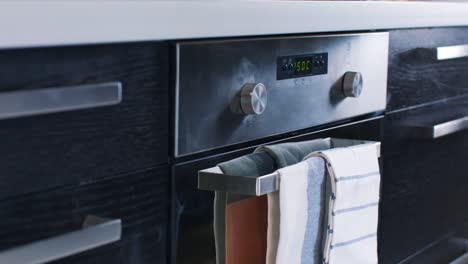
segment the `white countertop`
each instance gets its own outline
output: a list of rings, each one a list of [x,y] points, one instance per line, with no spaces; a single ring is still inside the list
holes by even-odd
[[[371,2],[367,1],[355,2],[333,1],[247,1],[232,0],[226,1],[193,0],[189,1],[152,1],[148,0],[132,1],[115,1],[93,0],[69,1],[22,1],[0,2],[0,48],[122,42],[133,41],[225,37],[281,34],[389,29],[401,28],[468,25],[468,3],[438,2]]]

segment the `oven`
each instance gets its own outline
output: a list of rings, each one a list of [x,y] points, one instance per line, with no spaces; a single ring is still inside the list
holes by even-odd
[[[308,140],[319,138],[338,138],[379,141],[382,137],[382,122],[386,105],[387,62],[388,56],[388,32],[302,36],[250,39],[234,39],[180,42],[176,44],[176,73],[174,102],[175,108],[173,154],[176,162],[172,169],[172,220],[173,226],[172,263],[216,263],[213,227],[213,192],[204,190],[199,184],[197,176],[198,171],[215,166],[219,163],[250,153],[259,145]]]

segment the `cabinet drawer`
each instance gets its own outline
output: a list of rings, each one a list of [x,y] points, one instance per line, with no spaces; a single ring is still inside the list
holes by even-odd
[[[167,253],[169,202],[169,170],[166,166],[141,172],[74,187],[68,187],[48,192],[43,192],[10,199],[0,202],[0,261],[7,250],[22,245],[65,234],[73,230],[79,230],[86,216],[92,215],[110,219],[121,219],[121,235],[120,240],[84,252],[80,254],[58,259],[53,263],[118,263],[127,264],[166,263]],[[70,246],[65,243],[58,248],[67,250]],[[82,236],[80,240],[86,240],[86,236]],[[54,248],[60,254],[64,253]],[[30,250],[26,253],[32,254]]]
[[[151,167],[157,164],[167,163],[168,155],[168,69],[168,46],[163,43],[139,43],[130,44],[66,47],[8,50],[0,51],[0,100],[4,102],[1,107],[0,120],[0,155],[3,159],[0,163],[0,198],[36,191],[67,184],[88,182],[114,175]],[[121,100],[115,100],[117,84],[121,86]],[[104,87],[110,83],[113,87]],[[112,100],[106,101],[110,95]]]
[[[468,184],[467,170],[468,150],[468,132],[466,123],[468,111],[468,99],[464,97],[387,115],[384,123],[385,129],[382,147],[383,159],[383,173],[381,193],[381,202],[379,222],[379,251],[381,263],[397,263],[428,247],[446,236],[467,230],[468,214],[466,207]],[[459,250],[450,246],[445,247],[432,258],[440,258],[451,257]]]
[[[447,47],[458,48],[452,46],[468,45],[468,27],[461,27],[459,28],[440,28],[400,30],[390,31],[390,43],[388,83],[388,102],[387,111],[392,111],[447,98],[462,95],[468,93],[468,57],[461,54],[450,59],[444,58],[438,59],[438,48]]]

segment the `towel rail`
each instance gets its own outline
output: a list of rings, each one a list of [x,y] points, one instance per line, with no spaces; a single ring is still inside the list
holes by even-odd
[[[276,191],[278,190],[279,186],[278,178],[279,174],[275,172],[266,175],[258,176],[233,176],[212,172],[213,168],[198,171],[198,189],[210,191],[220,191],[249,195],[259,196]],[[380,142],[333,138],[325,138],[330,148],[346,147],[364,144],[374,144],[377,152],[377,156],[380,157]]]

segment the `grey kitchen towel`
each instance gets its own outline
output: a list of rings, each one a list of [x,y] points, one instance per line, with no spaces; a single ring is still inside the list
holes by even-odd
[[[292,218],[285,214],[285,210],[297,208],[298,210],[294,212],[302,215],[305,225],[299,241],[303,241],[299,248],[295,248],[300,254],[301,263],[321,263],[322,236],[321,232],[326,212],[324,206],[325,189],[326,185],[324,180],[325,176],[323,159],[314,159],[297,165],[303,168],[307,167],[305,174],[302,175],[303,182],[297,185],[290,183],[295,181],[294,176],[289,176],[289,174],[294,174],[296,164],[300,163],[308,154],[317,151],[330,149],[330,141],[321,139],[307,141],[279,144],[259,147],[256,151],[258,153],[265,152],[271,155],[275,160],[280,173],[282,167],[289,178],[282,182],[280,177],[280,191],[268,194],[267,264],[273,264],[280,263],[277,255],[280,249],[281,259],[290,257],[283,254],[285,249],[290,247],[293,244],[279,246],[280,241],[287,241],[287,237],[291,238],[294,236],[288,236],[287,226],[294,228],[296,219],[294,215]],[[309,202],[303,201],[299,204],[295,200],[297,193],[293,189],[299,186],[306,189],[301,193]],[[293,191],[281,191],[282,188],[286,189],[288,186],[292,186]],[[291,205],[303,205],[300,209]],[[281,227],[283,227],[283,236],[281,236]],[[292,170],[285,167],[292,166]],[[289,248],[289,252],[295,251]]]
[[[270,173],[275,170],[275,166],[274,161],[271,157],[265,153],[252,153],[229,161],[218,164],[224,174],[235,176],[259,176],[265,174]]]
[[[307,177],[307,220],[303,246],[302,245],[301,263],[313,264],[322,262],[322,253],[323,245],[322,241],[323,237],[322,233],[326,220],[326,211],[324,208],[326,197],[326,179],[327,175],[325,169],[325,163],[323,159],[315,158],[307,160],[308,170]]]
[[[233,176],[260,176],[274,172],[276,169],[275,161],[268,153],[262,152],[249,154],[226,162],[224,162],[217,165],[221,170],[223,174]],[[233,202],[245,198],[249,196],[229,193],[227,196],[227,203]]]
[[[275,162],[269,154],[261,152],[263,153],[254,153],[247,155],[226,162],[220,163],[216,168],[218,173],[220,173],[232,176],[259,176],[273,172],[275,169]],[[226,206],[231,203],[244,199],[250,196],[234,194],[218,191],[215,192],[214,207],[214,229],[216,253],[216,264],[224,264],[226,261]]]
[[[311,153],[319,150],[323,150],[330,149],[330,141],[322,139],[313,140],[298,142],[284,143],[273,145],[268,145],[257,148],[256,152],[265,152],[271,155],[274,159],[277,165],[277,169],[292,165],[302,161],[305,156]]]
[[[217,264],[225,264],[225,221],[226,201],[227,197],[225,192],[215,191],[214,200],[213,212],[214,218],[213,227],[215,243],[216,261]],[[220,168],[217,166],[209,170],[209,172],[221,174],[223,173]]]

